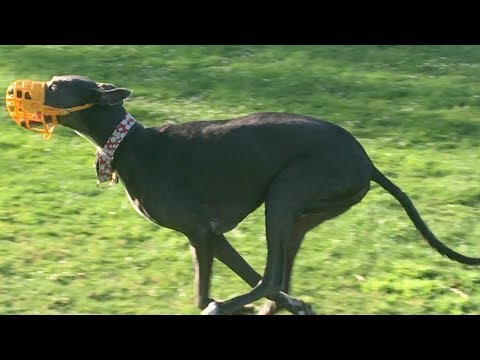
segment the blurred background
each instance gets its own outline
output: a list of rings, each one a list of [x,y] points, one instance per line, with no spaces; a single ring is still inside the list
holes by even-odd
[[[466,255],[480,256],[480,150],[480,46],[100,46],[0,46],[0,89],[19,79],[48,80],[55,75],[77,74],[128,88],[134,93],[123,105],[143,125],[232,118],[255,112],[271,111],[301,113],[337,123],[357,137],[378,168],[407,193],[433,232],[447,245]],[[4,109],[0,116],[0,314],[199,314],[193,303],[193,272],[187,239],[181,234],[149,223],[132,209],[121,184],[103,191],[96,188],[95,149],[91,144],[68,129],[59,127],[49,141],[14,124]],[[374,183],[368,197],[345,214],[318,227],[307,235],[294,267],[292,295],[312,303],[318,314],[475,314],[480,312],[480,270],[445,259],[426,244],[396,200]],[[266,254],[263,205],[226,236],[258,272],[263,272]],[[212,297],[223,300],[246,292],[249,287],[220,263],[215,261],[212,282]]]

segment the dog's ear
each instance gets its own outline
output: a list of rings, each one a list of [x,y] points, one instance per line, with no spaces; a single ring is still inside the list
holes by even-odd
[[[112,84],[106,83],[97,83],[97,86],[101,89],[105,90],[109,90],[116,89],[116,86]]]
[[[96,88],[91,90],[89,103],[90,101],[96,104],[104,106],[105,105],[113,106],[122,103],[122,101],[131,95],[131,91],[127,89],[123,88],[117,88],[110,84],[99,84],[105,86],[105,88],[110,87],[114,87],[110,89]]]

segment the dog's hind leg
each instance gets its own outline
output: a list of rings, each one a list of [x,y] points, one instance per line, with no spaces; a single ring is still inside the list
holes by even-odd
[[[288,243],[294,234],[296,222],[303,214],[323,214],[327,220],[346,211],[364,197],[369,188],[368,168],[360,168],[345,166],[338,166],[337,162],[324,163],[319,167],[322,159],[310,158],[304,158],[292,164],[278,175],[269,188],[265,202],[267,249],[268,253],[264,275],[262,281],[249,292],[222,303],[210,304],[203,313],[210,314],[232,313],[247,303],[255,301],[262,297],[269,297],[278,292],[284,290],[287,283],[287,268],[293,264],[294,255],[290,265],[288,259]],[[295,300],[284,305],[288,310],[298,314],[307,313],[308,307],[301,301]]]
[[[295,258],[300,248],[302,242],[307,231],[311,228],[317,225],[324,220],[320,220],[319,222],[309,228],[305,228],[304,223],[306,221],[301,221],[300,224],[296,224],[294,229],[293,234],[288,242],[287,247],[286,271],[285,274],[285,285],[282,292],[290,294],[291,276]],[[264,304],[259,311],[259,315],[272,315],[276,312],[281,309],[284,302],[280,302],[268,299]]]
[[[285,279],[286,277],[285,286],[282,292],[289,294],[291,289],[291,277],[295,258],[301,246],[301,244],[307,232],[318,226],[331,216],[335,215],[335,213],[328,214],[326,213],[318,213],[316,214],[304,214],[297,218],[292,235],[287,245],[287,261]],[[271,315],[281,309],[284,302],[280,302],[271,300],[267,300],[258,313],[261,315]]]

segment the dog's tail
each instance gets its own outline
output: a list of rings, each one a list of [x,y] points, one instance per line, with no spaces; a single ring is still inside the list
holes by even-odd
[[[432,247],[441,254],[451,259],[464,264],[472,265],[476,265],[480,264],[480,258],[467,257],[454,251],[445,245],[432,233],[423,220],[407,195],[376,168],[375,167],[371,179],[387,191],[397,199],[405,210],[417,229],[428,243]]]

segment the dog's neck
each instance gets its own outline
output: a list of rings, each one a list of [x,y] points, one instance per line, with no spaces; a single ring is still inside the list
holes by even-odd
[[[96,148],[103,148],[115,129],[125,116],[127,113],[126,109],[122,106],[117,106],[113,107],[106,107],[92,111],[87,110],[78,115],[82,116],[80,126],[77,128],[70,126],[75,132],[90,141]]]

